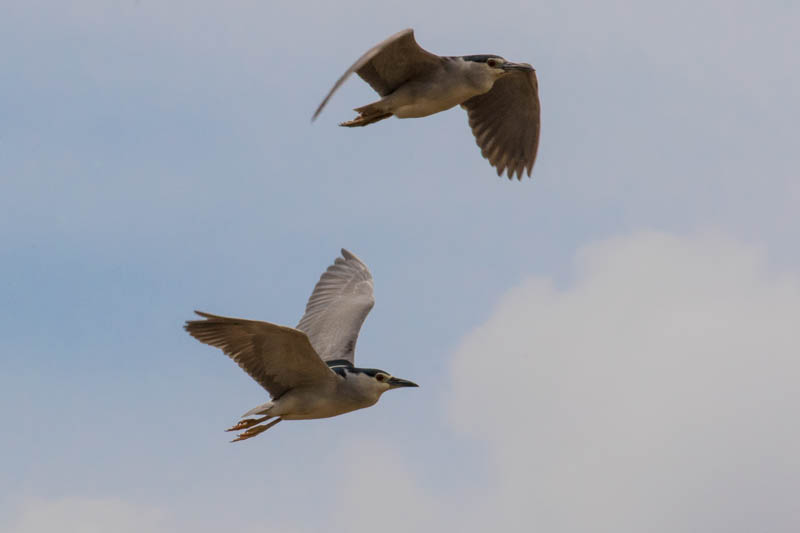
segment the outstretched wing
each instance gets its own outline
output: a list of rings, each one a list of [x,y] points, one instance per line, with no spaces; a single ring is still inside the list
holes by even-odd
[[[313,347],[324,361],[344,359],[353,364],[355,347],[360,329],[366,317],[374,304],[373,279],[367,267],[357,256],[342,248],[342,257],[337,258],[321,277],[308,301],[304,315],[296,328],[306,333]]]
[[[443,61],[440,57],[425,50],[419,46],[414,37],[413,29],[407,29],[393,35],[370,49],[363,55],[340,77],[314,113],[312,120],[316,118],[335,92],[354,71],[379,94],[385,96],[410,79],[426,74],[440,66]]]
[[[220,348],[257,382],[268,391],[273,398],[278,398],[289,389],[297,386],[317,384],[336,377],[314,350],[306,334],[298,330],[265,322],[226,317],[194,311],[205,320],[187,321],[184,327],[188,333],[201,342]]]
[[[468,115],[469,123],[482,154],[496,169],[499,177],[507,170],[509,180],[516,175],[521,180],[524,170],[530,176],[538,150],[540,127],[540,105],[538,93],[538,83],[535,71],[514,71],[496,81],[491,90],[484,94],[473,97],[462,104]]]

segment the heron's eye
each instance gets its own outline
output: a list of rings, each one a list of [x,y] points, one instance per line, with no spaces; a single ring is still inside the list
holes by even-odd
[[[500,62],[498,59],[492,58],[487,60],[487,64],[488,66],[493,68],[499,66]]]
[[[380,382],[384,382],[387,376],[384,374],[377,374],[376,379]]]

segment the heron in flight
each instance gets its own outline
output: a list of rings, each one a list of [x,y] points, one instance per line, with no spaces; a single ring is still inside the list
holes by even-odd
[[[295,329],[266,322],[226,317],[195,311],[203,319],[186,321],[185,330],[199,341],[221,349],[270,394],[272,400],[247,411],[239,422],[226,431],[243,431],[233,442],[249,439],[265,431],[282,420],[300,420],[332,417],[374,405],[386,390],[419,386],[414,383],[394,376],[384,370],[354,367],[354,351],[360,329],[374,302],[372,277],[366,265],[352,253],[342,248],[341,256],[322,274],[308,301],[304,315]],[[258,425],[272,419],[268,424]]]
[[[467,111],[469,124],[483,155],[501,176],[505,170],[510,180],[515,176],[520,180],[525,170],[530,177],[539,145],[540,111],[537,76],[533,67],[526,63],[513,63],[497,55],[438,56],[421,48],[416,41],[412,29],[407,29],[393,35],[366,52],[340,77],[314,113],[312,120],[316,119],[333,94],[354,71],[381,96],[380,100],[355,109],[359,116],[339,125],[347,127],[365,126],[392,116],[403,118],[424,117],[459,105]]]

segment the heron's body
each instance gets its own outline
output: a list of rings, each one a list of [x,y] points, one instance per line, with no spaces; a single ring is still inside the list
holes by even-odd
[[[470,126],[482,153],[497,170],[498,176],[507,171],[509,178],[516,176],[521,179],[524,170],[530,176],[538,148],[540,121],[540,108],[538,96],[538,83],[534,69],[527,63],[512,63],[496,55],[438,56],[421,48],[414,39],[413,30],[408,29],[394,35],[370,49],[341,76],[313,115],[315,119],[333,94],[354,71],[381,96],[380,100],[355,109],[360,116],[339,125],[350,127],[365,126],[393,116],[400,118],[418,118],[428,116],[460,105],[467,110]]]
[[[399,118],[420,118],[453,108],[474,96],[488,92],[494,83],[494,78],[476,63],[464,60],[460,57],[442,58],[442,69],[432,71],[429,75],[410,81],[377,102],[361,108],[356,108],[357,113],[370,108],[390,113]]]
[[[393,377],[387,372],[378,369],[358,368],[353,365],[355,345],[361,325],[374,304],[372,276],[364,263],[348,251],[342,250],[343,257],[336,260],[321,277],[310,297],[303,317],[295,329],[266,322],[226,317],[197,312],[204,320],[187,321],[185,329],[201,342],[220,348],[271,394],[271,401],[253,408],[242,417],[261,414],[260,418],[243,420],[228,430],[247,429],[236,440],[243,440],[257,435],[283,420],[302,420],[332,417],[374,405],[385,391],[395,388],[418,386],[412,382]],[[256,424],[275,418],[271,423],[261,426]]]
[[[325,418],[329,418],[374,405],[379,399],[383,391],[373,386],[375,380],[360,372],[348,371],[347,377],[337,376],[337,378],[321,385],[296,387],[279,398],[254,408],[242,416],[261,415],[278,416],[286,420],[301,420]]]

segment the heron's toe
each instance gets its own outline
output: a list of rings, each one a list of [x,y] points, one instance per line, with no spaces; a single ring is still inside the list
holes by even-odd
[[[248,439],[258,435],[263,432],[280,422],[283,419],[279,417],[272,421],[262,426],[251,427],[244,432],[240,434],[233,440],[230,442],[235,442]],[[256,419],[256,422],[260,422],[264,420]],[[250,420],[245,420],[244,422],[250,422]],[[269,418],[268,416],[263,418]]]
[[[234,439],[230,441],[231,443],[246,440],[256,435],[248,435],[244,433],[243,433],[239,435]]]
[[[263,426],[253,427],[242,433],[230,442],[235,442],[248,439],[254,437],[258,435],[267,429],[269,429],[270,425]]]
[[[246,419],[242,420],[232,427],[225,430],[226,432],[237,431],[249,428],[258,423],[260,421],[256,419]]]

